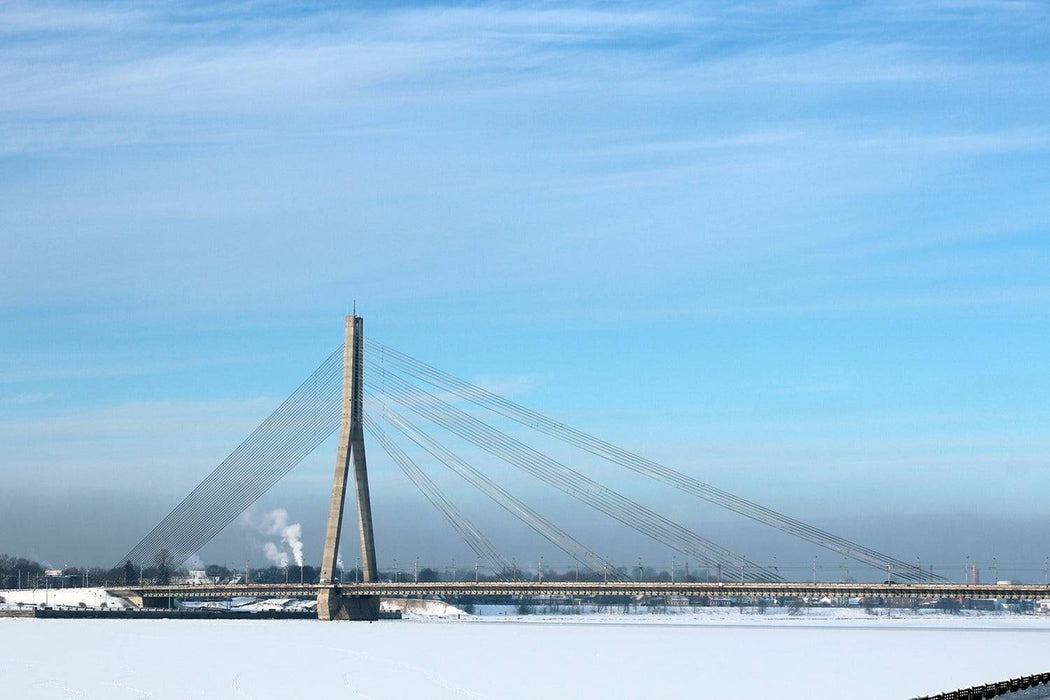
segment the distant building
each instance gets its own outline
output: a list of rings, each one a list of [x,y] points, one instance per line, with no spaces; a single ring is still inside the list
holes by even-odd
[[[219,582],[218,577],[208,577],[205,570],[190,570],[188,576],[178,579],[177,583],[193,585],[204,585],[217,583]]]

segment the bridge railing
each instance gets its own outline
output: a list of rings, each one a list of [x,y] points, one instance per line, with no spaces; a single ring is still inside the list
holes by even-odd
[[[1050,671],[1045,673],[1024,676],[1007,680],[950,691],[930,696],[922,696],[912,700],[975,700],[998,697],[1030,688],[1050,683]]]
[[[1025,584],[998,585],[932,584],[757,583],[581,582],[539,582],[535,581],[416,583],[412,582],[340,583],[330,586],[315,584],[241,584],[134,586],[111,589],[116,595],[129,594],[145,597],[164,597],[196,599],[242,596],[271,597],[314,597],[322,590],[337,588],[345,596],[451,596],[474,595],[534,596],[548,595],[657,597],[662,596],[700,597],[705,596],[787,598],[870,598],[893,599],[925,598],[930,599],[994,599],[1027,600],[1050,598],[1050,586]]]

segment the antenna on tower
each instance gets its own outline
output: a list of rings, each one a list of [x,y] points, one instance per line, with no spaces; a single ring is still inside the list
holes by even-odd
[[[357,299],[353,300],[353,316],[356,316],[356,300]]]

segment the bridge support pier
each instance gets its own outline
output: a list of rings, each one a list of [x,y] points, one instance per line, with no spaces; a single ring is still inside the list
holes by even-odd
[[[110,594],[121,598],[133,607],[138,609],[155,608],[166,608],[173,604],[172,598],[164,596],[149,596],[130,589],[109,590]]]
[[[324,621],[338,620],[359,621],[374,621],[379,619],[380,600],[379,596],[343,596],[336,587],[319,592],[317,609],[318,619]]]
[[[170,608],[174,606],[174,599],[170,597],[155,597],[144,597],[142,607],[145,608],[152,608],[157,609]]]
[[[378,620],[379,598],[365,597],[354,598],[342,596],[337,586],[336,573],[346,492],[349,478],[352,472],[355,490],[361,553],[361,581],[374,584],[378,580],[362,421],[363,387],[363,320],[355,315],[345,318],[344,379],[343,383],[341,429],[320,573],[320,585],[329,586],[318,593],[318,617],[322,620]]]

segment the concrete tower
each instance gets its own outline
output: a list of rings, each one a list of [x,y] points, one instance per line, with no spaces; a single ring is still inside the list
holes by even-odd
[[[340,437],[320,574],[320,584],[334,585],[349,471],[352,459],[360,538],[362,575],[364,582],[376,582],[378,578],[362,425],[363,385],[363,318],[353,315],[345,318],[344,375]],[[337,586],[322,590],[318,595],[318,617],[323,620],[347,619],[373,620],[378,618],[379,599],[375,597],[349,597],[341,595]]]

